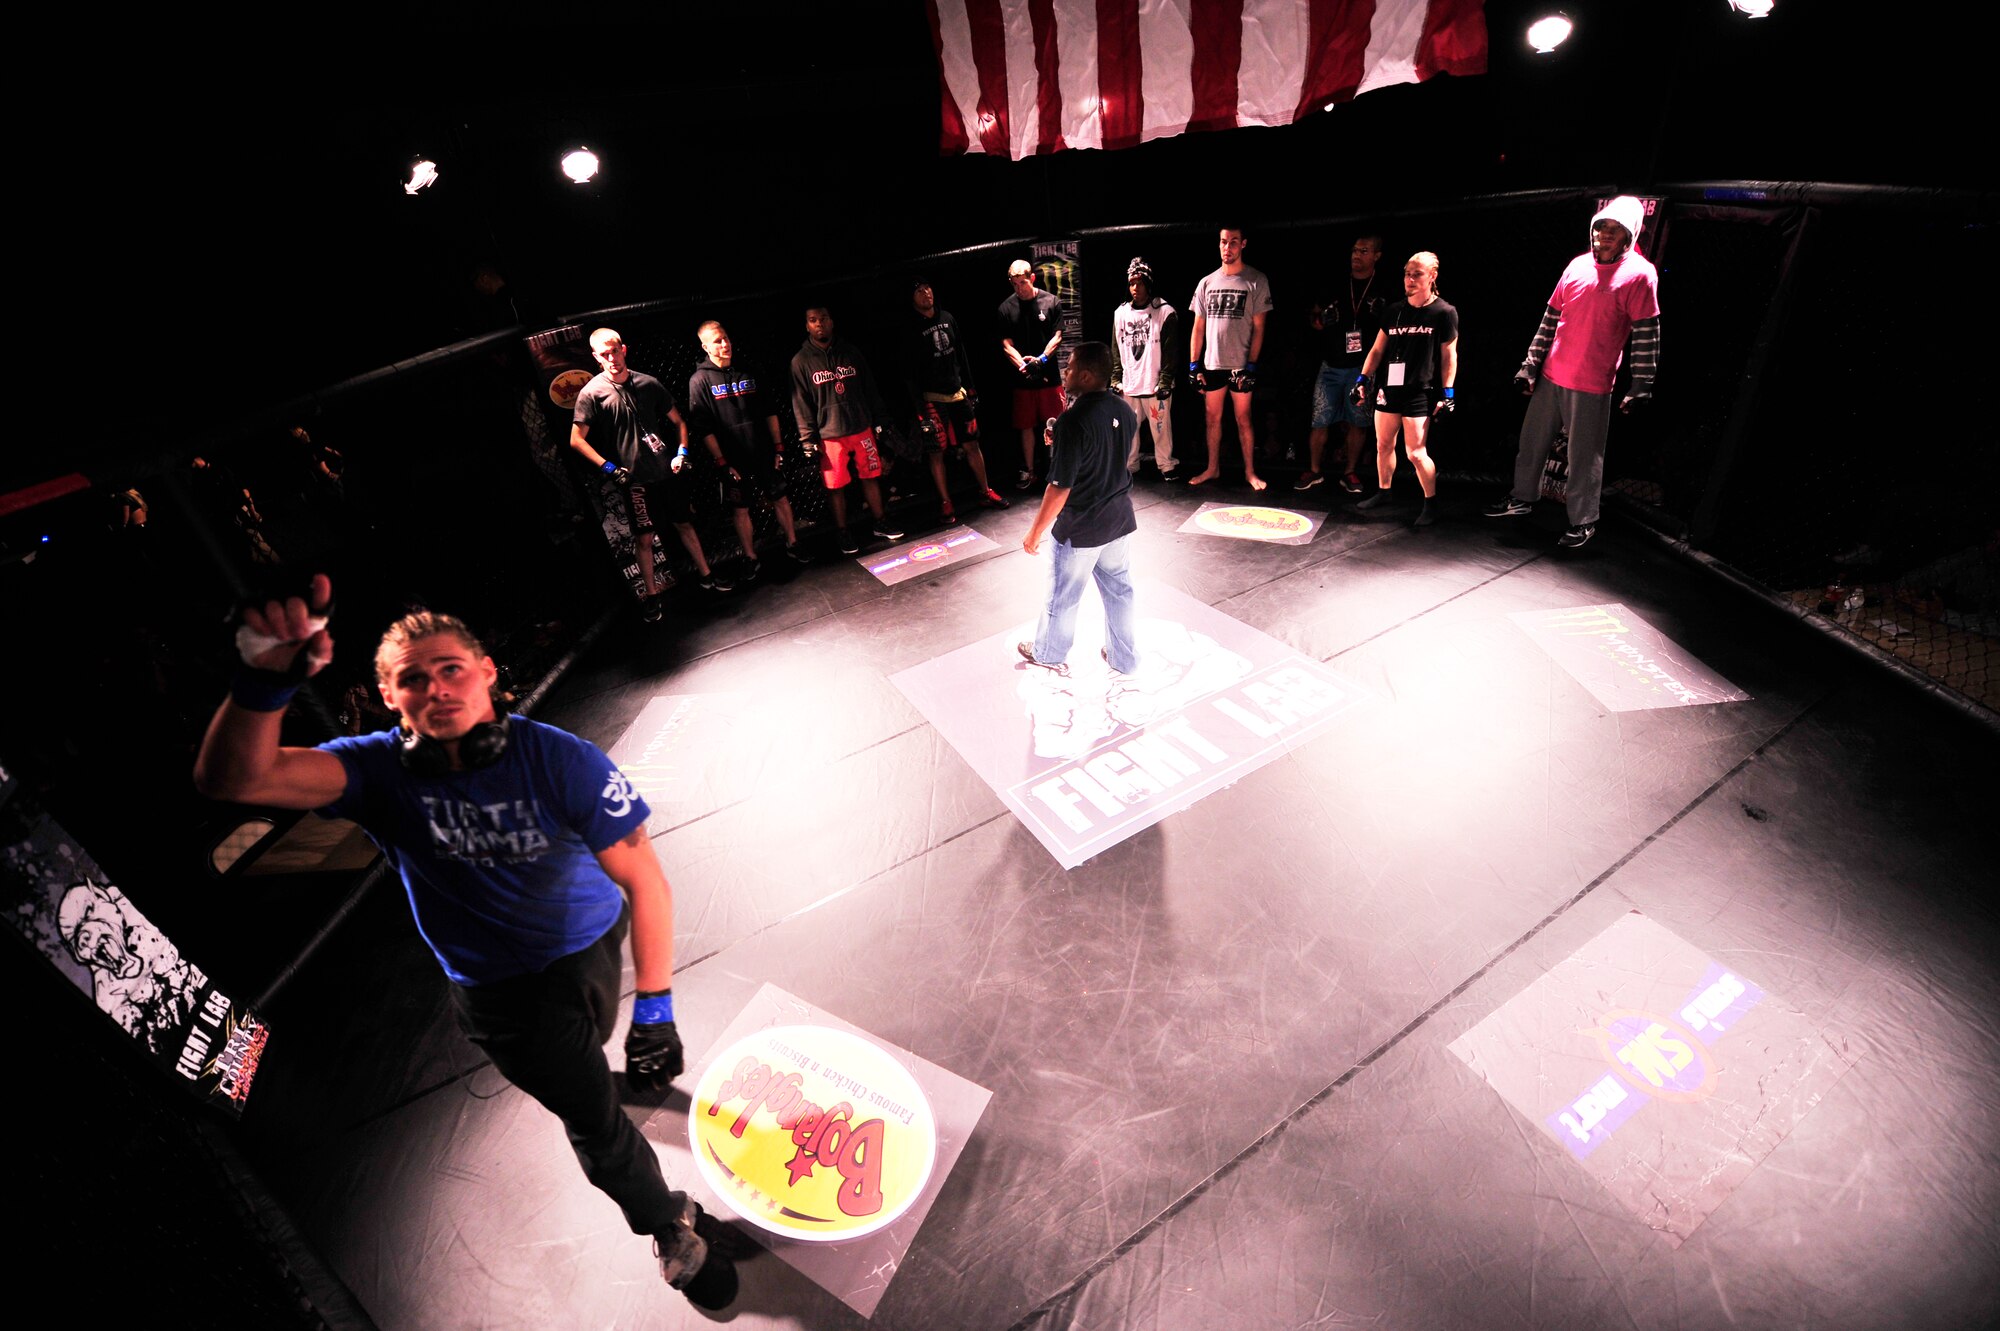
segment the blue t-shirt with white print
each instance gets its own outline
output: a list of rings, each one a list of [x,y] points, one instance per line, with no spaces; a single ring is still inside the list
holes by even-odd
[[[453,982],[473,986],[541,971],[557,959],[590,946],[617,922],[624,894],[605,874],[594,855],[644,825],[651,810],[627,778],[596,745],[554,727],[513,716],[508,746],[498,763],[483,769],[424,777],[402,767],[396,730],[336,739],[319,746],[339,758],[346,770],[346,791],[319,813],[360,824],[401,876],[419,931]]]

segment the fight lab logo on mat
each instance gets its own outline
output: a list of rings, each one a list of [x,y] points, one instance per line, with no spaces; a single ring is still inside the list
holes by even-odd
[[[1800,1014],[1772,1001],[1761,987],[1634,911],[1625,915],[1450,1044],[1450,1049],[1642,1220],[1676,1244],[1685,1238],[1793,1128],[1855,1061],[1846,1041],[1817,1030]]]
[[[1033,625],[1019,626],[895,675],[892,681],[1065,868],[1071,868],[1242,778],[1318,733],[1368,696],[1354,682],[1192,597],[1166,586],[1142,583],[1138,591],[1138,668],[1132,675],[1115,675],[1097,648],[1105,639],[1101,603],[1089,596],[1080,608],[1076,643],[1062,673],[1023,664],[1015,644],[1033,635]]]
[[[1266,506],[1205,503],[1176,530],[1230,538],[1281,544],[1310,544],[1324,520],[1324,514],[1310,514]]]
[[[1617,711],[1703,705],[1746,700],[1750,697],[1701,663],[1622,604],[1615,603],[1562,610],[1519,612],[1509,616],[1606,708]]]
[[[698,1083],[689,1120],[692,1147],[707,1183],[747,1220],[776,1234],[816,1242],[834,1242],[868,1235],[900,1218],[922,1193],[936,1161],[938,1128],[924,1091],[896,1058],[858,1034],[822,1026],[788,1026],[758,1031],[734,1042],[713,1059]]]

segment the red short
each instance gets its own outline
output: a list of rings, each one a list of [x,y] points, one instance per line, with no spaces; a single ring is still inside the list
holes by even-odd
[[[883,473],[874,430],[870,428],[850,435],[825,438],[821,443],[821,467],[824,483],[829,490],[842,489],[850,483],[849,459],[852,455],[854,473],[865,479],[876,479]]]
[[[1018,429],[1039,429],[1047,419],[1060,416],[1066,408],[1060,387],[1039,388],[1018,388],[1014,391],[1012,424]]]

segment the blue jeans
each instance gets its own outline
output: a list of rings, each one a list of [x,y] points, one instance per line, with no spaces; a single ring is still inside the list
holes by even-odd
[[[1057,540],[1051,543],[1051,586],[1033,646],[1035,660],[1051,666],[1065,663],[1074,639],[1077,611],[1087,579],[1094,578],[1106,611],[1108,664],[1119,673],[1135,672],[1138,662],[1135,631],[1134,596],[1130,576],[1130,533],[1103,546],[1078,548]]]

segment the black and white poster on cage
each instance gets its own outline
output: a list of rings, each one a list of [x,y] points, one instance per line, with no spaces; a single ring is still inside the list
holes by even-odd
[[[216,987],[203,971],[139,911],[82,847],[45,813],[19,807],[15,786],[0,770],[0,802],[9,805],[5,846],[0,846],[0,902],[10,926],[144,1050],[153,1061],[203,1099],[233,1115],[241,1114],[268,1038],[268,1029],[256,1015]]]

